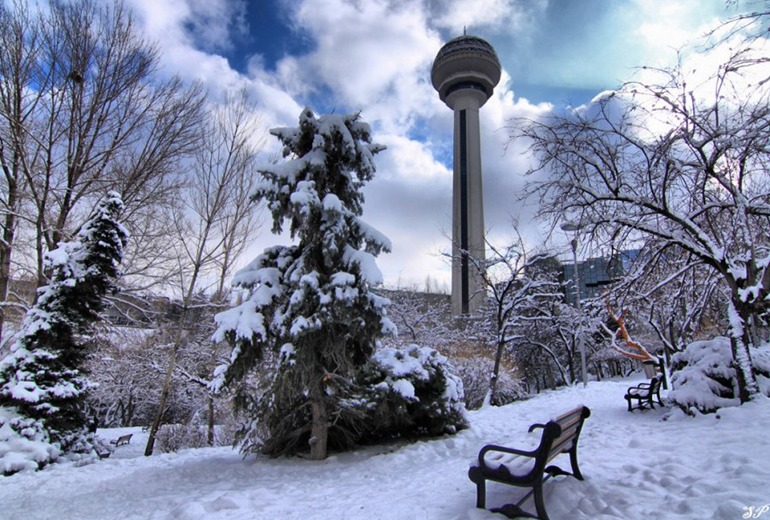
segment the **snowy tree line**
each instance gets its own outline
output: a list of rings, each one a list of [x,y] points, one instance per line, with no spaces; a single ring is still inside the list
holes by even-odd
[[[709,319],[729,338],[732,368],[735,372],[734,396],[744,403],[764,391],[759,378],[764,369],[754,363],[761,327],[766,326],[770,296],[770,221],[770,177],[768,173],[770,116],[766,38],[762,32],[768,13],[757,13],[721,26],[700,48],[671,68],[644,68],[641,79],[599,96],[588,106],[551,114],[540,121],[518,121],[512,138],[528,141],[537,162],[530,175],[540,177],[531,184],[531,192],[539,197],[539,215],[555,224],[566,219],[577,223],[586,238],[611,250],[638,247],[642,251],[627,278],[612,293],[610,305],[634,310],[635,317],[645,316],[667,350],[681,350]]]
[[[158,72],[159,48],[139,33],[128,9],[121,1],[50,2],[40,6],[18,0],[0,5],[0,152],[0,337],[8,338],[3,329],[7,314],[24,315],[30,294],[13,294],[14,280],[42,287],[48,281],[43,255],[72,236],[107,190],[117,191],[126,207],[120,219],[132,231],[123,264],[124,304],[114,310],[127,309],[141,295],[169,293],[184,299],[183,294],[212,288],[221,294],[232,270],[232,262],[243,242],[240,238],[257,224],[255,206],[245,203],[252,189],[252,169],[265,137],[253,104],[242,92],[233,92],[224,99],[211,99],[199,84],[185,84],[178,78],[164,79]]]

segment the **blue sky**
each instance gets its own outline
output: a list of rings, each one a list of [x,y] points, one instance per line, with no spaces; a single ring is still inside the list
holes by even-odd
[[[509,146],[507,126],[514,117],[536,117],[551,110],[588,103],[599,93],[632,78],[641,65],[656,66],[674,63],[677,48],[696,41],[707,30],[736,11],[723,0],[164,0],[126,0],[143,31],[161,46],[162,72],[204,82],[214,98],[232,89],[246,88],[258,105],[265,128],[295,125],[302,107],[309,106],[318,112],[359,112],[373,127],[375,140],[389,148],[377,156],[378,175],[367,188],[364,218],[393,241],[394,251],[377,259],[388,285],[423,285],[427,276],[448,284],[450,268],[441,253],[448,250],[451,221],[451,111],[440,102],[428,79],[432,61],[442,44],[463,31],[485,38],[495,47],[503,67],[503,78],[481,113],[486,228],[493,242],[505,241],[511,234],[511,221],[516,218],[533,244],[543,239],[529,209],[517,201],[530,160],[518,145]],[[253,241],[252,255],[283,239],[264,233]],[[271,140],[266,158],[278,145]],[[749,9],[748,0],[737,5]]]

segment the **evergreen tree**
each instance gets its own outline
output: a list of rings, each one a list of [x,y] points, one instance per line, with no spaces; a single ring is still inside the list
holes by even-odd
[[[104,294],[113,291],[128,234],[116,219],[124,206],[118,194],[110,192],[105,200],[98,204],[93,215],[82,227],[73,241],[61,243],[45,257],[47,270],[50,274],[50,284],[39,289],[37,301],[26,315],[21,333],[8,356],[0,362],[0,441],[10,442],[13,435],[17,436],[15,444],[24,452],[25,439],[31,442],[25,446],[38,451],[33,457],[35,464],[41,466],[55,459],[59,453],[90,453],[96,440],[87,431],[88,418],[85,414],[83,403],[90,384],[82,369],[89,352],[89,330],[102,308]],[[28,460],[20,467],[9,462],[10,457],[0,452],[3,473],[9,473],[29,467]]]
[[[326,115],[317,117],[307,108],[299,117],[299,127],[274,129],[270,132],[281,140],[286,161],[260,171],[262,177],[254,198],[264,200],[273,215],[273,233],[280,233],[288,221],[291,237],[300,241],[297,245],[270,247],[235,277],[234,284],[249,291],[244,303],[217,316],[217,340],[227,339],[234,346],[229,362],[218,369],[213,385],[215,390],[232,385],[235,389],[237,407],[255,415],[254,398],[244,385],[234,385],[256,367],[266,348],[278,354],[277,371],[271,387],[261,402],[261,427],[267,430],[262,450],[273,455],[310,450],[311,459],[326,458],[330,427],[344,410],[358,370],[369,360],[379,337],[396,331],[385,310],[389,302],[369,290],[383,280],[373,257],[391,248],[388,239],[361,220],[363,198],[361,188],[376,172],[372,156],[383,148],[371,142],[369,126],[356,115]],[[241,432],[243,440],[256,435],[257,420]],[[253,444],[242,442],[242,449],[251,450]]]

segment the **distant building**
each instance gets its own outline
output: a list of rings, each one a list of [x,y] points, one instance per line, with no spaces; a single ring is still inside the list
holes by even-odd
[[[636,250],[622,250],[611,257],[596,257],[578,262],[578,275],[580,283],[580,297],[581,301],[598,297],[602,295],[610,285],[622,278],[640,251]],[[574,279],[575,275],[574,263],[569,262],[562,265],[562,273],[563,279],[567,286],[566,299],[567,303],[575,305]]]

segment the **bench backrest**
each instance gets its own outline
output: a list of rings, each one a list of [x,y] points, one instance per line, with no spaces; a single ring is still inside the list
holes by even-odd
[[[580,433],[585,418],[590,417],[590,410],[584,406],[580,406],[548,422],[545,426],[543,436],[541,440],[541,449],[543,450],[538,456],[538,460],[535,466],[544,466],[551,460],[562,453],[568,452],[574,448]]]

